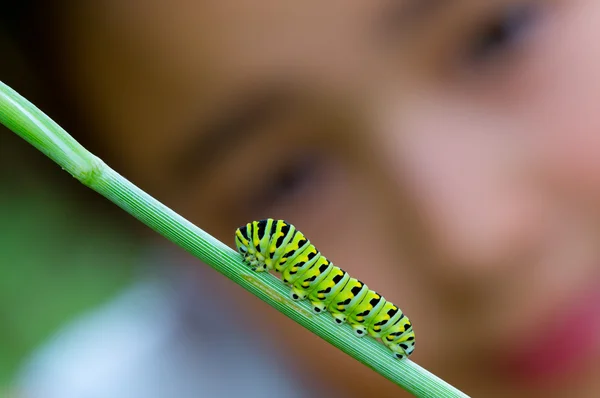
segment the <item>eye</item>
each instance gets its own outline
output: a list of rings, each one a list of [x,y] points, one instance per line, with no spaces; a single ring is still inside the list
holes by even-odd
[[[466,57],[466,62],[475,65],[489,62],[505,55],[509,55],[511,51],[516,50],[529,33],[537,21],[540,11],[541,5],[529,3],[525,4],[512,5],[497,13],[486,23],[477,30],[472,36],[467,46]]]
[[[284,197],[291,196],[309,185],[314,178],[318,167],[316,162],[315,164],[309,156],[295,161],[288,165],[279,169],[273,177],[268,187],[267,188],[269,193],[275,197]]]
[[[297,200],[301,200],[315,190],[319,190],[319,181],[327,172],[326,162],[321,155],[314,154],[304,155],[291,155],[287,163],[275,167],[275,170],[265,178],[261,183],[256,185],[257,193],[253,201],[253,207],[264,208],[279,205],[284,205]]]

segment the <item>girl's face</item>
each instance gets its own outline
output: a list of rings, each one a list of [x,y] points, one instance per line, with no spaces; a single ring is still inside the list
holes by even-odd
[[[67,48],[71,89],[103,141],[97,152],[138,184],[222,240],[233,243],[233,230],[251,219],[286,218],[306,234],[328,258],[398,304],[411,319],[418,337],[414,360],[474,396],[497,397],[600,396],[600,158],[600,2],[593,0],[475,0],[439,1],[349,0],[283,2],[264,0],[133,2],[105,1],[71,11]],[[255,300],[246,300],[243,292],[225,281],[222,288],[253,311],[299,366],[344,393],[359,396],[398,396],[397,388]]]

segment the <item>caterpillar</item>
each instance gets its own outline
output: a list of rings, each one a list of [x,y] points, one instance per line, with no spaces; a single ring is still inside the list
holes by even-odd
[[[337,324],[349,323],[357,337],[369,335],[380,340],[399,359],[410,356],[414,350],[415,338],[412,324],[399,308],[359,280],[350,276],[342,269],[336,266],[324,256],[317,249],[306,237],[291,224],[283,220],[265,219],[251,222],[237,229],[235,233],[235,244],[245,263],[257,272],[274,271],[281,274],[282,282],[291,287],[291,299],[296,300],[309,299],[314,313],[329,312]]]

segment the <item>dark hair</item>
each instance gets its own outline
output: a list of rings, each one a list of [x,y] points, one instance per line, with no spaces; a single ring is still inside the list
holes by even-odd
[[[0,53],[6,56],[0,57],[0,80],[12,87],[56,121],[85,146],[89,146],[86,130],[78,118],[72,102],[64,88],[65,73],[61,69],[62,48],[61,37],[64,32],[63,15],[68,2],[60,0],[43,1],[39,0],[20,0],[7,3],[0,13],[0,48]],[[49,161],[45,156],[29,147],[24,141],[14,134],[7,133],[0,124],[0,177],[4,183],[10,182],[19,186],[36,181],[40,178],[52,180],[54,184],[67,183],[72,188],[72,178],[58,167],[49,167]],[[86,200],[91,200],[103,207],[112,207],[85,188],[71,191],[68,187],[68,192]],[[23,178],[25,174],[31,174],[32,178]]]
[[[5,70],[0,78],[27,98],[33,102],[79,140],[85,141],[89,137],[81,136],[78,132],[87,131],[80,126],[82,121],[77,119],[78,112],[67,111],[74,108],[73,104],[66,89],[67,78],[62,61],[64,48],[63,37],[65,30],[64,17],[70,2],[59,0],[44,1],[38,0],[21,0],[8,3],[0,14],[0,35],[4,34],[12,46],[16,48],[17,55],[21,59],[8,59],[0,68]],[[8,63],[17,64],[20,60],[23,65],[14,66]]]
[[[7,2],[3,6],[2,12],[0,14],[0,29],[12,42],[16,43],[26,57],[32,61],[37,61],[39,57],[53,40],[52,29],[55,25],[55,17],[59,15],[57,11],[58,1],[54,1],[48,2],[36,0],[20,0],[22,1]]]
[[[38,19],[38,12],[41,1],[31,0],[4,2],[2,12],[0,12],[0,51],[3,55],[0,64],[0,80],[12,87],[37,104],[42,103],[41,89],[38,81],[42,80],[34,70],[36,62],[35,58],[40,52],[33,47],[36,41],[32,39],[36,34],[38,25],[34,21]],[[24,156],[26,160],[22,167],[29,168],[32,162],[37,163],[43,159],[41,156],[20,150],[26,146],[18,137],[1,130],[0,139],[0,175],[5,172],[10,175],[10,169],[14,168],[13,164],[19,156]],[[6,181],[15,180],[10,178],[2,179]]]
[[[27,15],[30,15],[34,10],[38,4],[38,1],[34,0],[24,0],[16,2],[7,2],[3,4],[2,11],[0,14],[0,26],[2,26],[7,33],[14,37],[19,36],[17,33],[25,20]]]

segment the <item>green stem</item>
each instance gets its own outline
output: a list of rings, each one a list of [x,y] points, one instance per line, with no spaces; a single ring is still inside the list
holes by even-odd
[[[36,107],[5,84],[0,81],[0,122],[27,141],[84,184],[104,196],[166,238],[172,241],[265,302],[330,343],[416,396],[436,398],[449,397],[468,397],[466,395],[408,359],[398,360],[381,344],[370,338],[358,339],[348,325],[340,326],[335,324],[329,316],[313,314],[307,302],[294,302],[289,297],[289,288],[273,275],[253,272],[242,263],[240,255],[150,196],[113,170],[77,142],[64,130]]]

